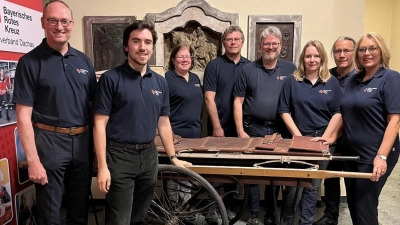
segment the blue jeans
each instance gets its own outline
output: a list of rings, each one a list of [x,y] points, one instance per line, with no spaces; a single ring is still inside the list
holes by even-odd
[[[318,198],[319,188],[321,183],[321,179],[313,179],[312,182],[312,187],[307,188],[303,188],[302,195],[299,206],[300,208],[300,219],[301,221],[299,225],[312,225],[316,211],[316,206]],[[321,170],[325,170],[327,168],[329,161],[325,160],[327,161],[320,161],[318,162],[320,171]]]
[[[316,211],[316,206],[318,198],[318,194],[321,181],[321,179],[312,179],[312,187],[301,188],[299,192],[301,194],[302,194],[299,204],[300,212],[300,221],[299,225],[312,225]],[[320,170],[324,170],[328,167],[329,161],[327,160],[320,160],[322,161],[318,161],[319,168]],[[303,134],[303,136],[309,136],[318,137],[323,135],[324,131],[325,130],[318,130],[320,131],[316,131],[309,134]],[[335,149],[331,147],[330,151],[332,155]]]
[[[321,181],[321,179],[312,179],[312,187],[305,187],[307,188],[300,187],[299,192],[298,201],[295,205],[299,205],[300,211],[299,215],[300,221],[299,225],[312,225],[316,211],[316,205],[318,198],[318,193]],[[319,169],[324,170],[326,169],[329,162],[329,161],[325,160],[327,161],[320,161],[318,162],[319,166]],[[290,193],[295,193],[296,187],[286,187],[286,189],[291,189],[287,191]]]

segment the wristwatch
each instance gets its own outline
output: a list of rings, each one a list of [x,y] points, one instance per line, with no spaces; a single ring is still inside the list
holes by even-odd
[[[176,154],[169,156],[170,161],[171,160],[178,157],[177,156]]]
[[[383,160],[386,161],[387,161],[387,156],[381,154],[377,154],[377,158],[378,157]]]

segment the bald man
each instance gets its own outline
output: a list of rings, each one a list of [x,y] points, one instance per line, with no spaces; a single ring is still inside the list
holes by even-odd
[[[27,157],[29,178],[35,183],[38,215],[37,223],[47,225],[57,225],[61,224],[60,212],[64,187],[65,192],[66,224],[87,224],[88,197],[90,192],[92,165],[92,150],[90,126],[91,119],[90,110],[90,103],[94,95],[96,80],[94,69],[90,60],[86,55],[70,46],[68,42],[74,27],[74,23],[71,10],[63,1],[55,0],[46,4],[43,10],[42,27],[45,31],[46,37],[39,46],[20,58],[16,71],[15,82],[14,101],[17,107],[17,125],[22,145]]]

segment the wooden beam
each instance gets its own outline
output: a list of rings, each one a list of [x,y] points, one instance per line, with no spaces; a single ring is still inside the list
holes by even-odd
[[[321,170],[301,169],[272,168],[241,167],[223,166],[202,166],[195,165],[187,167],[187,168],[201,175],[204,174],[225,175],[240,176],[250,176],[273,177],[300,178],[318,179],[335,178],[341,177],[350,178],[360,178],[369,179],[372,177],[372,173],[346,172]]]

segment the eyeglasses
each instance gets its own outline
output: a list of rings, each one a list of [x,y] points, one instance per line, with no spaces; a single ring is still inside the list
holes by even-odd
[[[281,44],[276,42],[269,43],[270,42],[266,43],[262,43],[262,45],[265,47],[270,47],[273,46],[271,47],[276,48]]]
[[[347,55],[355,50],[351,49],[336,49],[338,50],[334,50],[333,53],[336,55],[341,55],[342,53],[342,52],[346,55]]]
[[[64,20],[66,19],[60,20],[50,18],[48,18],[47,21],[49,24],[49,25],[56,26],[58,23],[59,21],[63,27],[67,27],[74,21],[72,20]]]
[[[371,46],[367,48],[366,47],[362,47],[358,49],[358,52],[361,54],[365,54],[368,49],[369,53],[373,53],[377,51],[379,48],[378,46]]]
[[[234,42],[238,42],[242,39],[240,38],[225,38],[225,41],[230,43]]]
[[[187,55],[185,56],[176,56],[175,59],[183,60],[184,59],[191,59],[194,57],[192,56]]]

